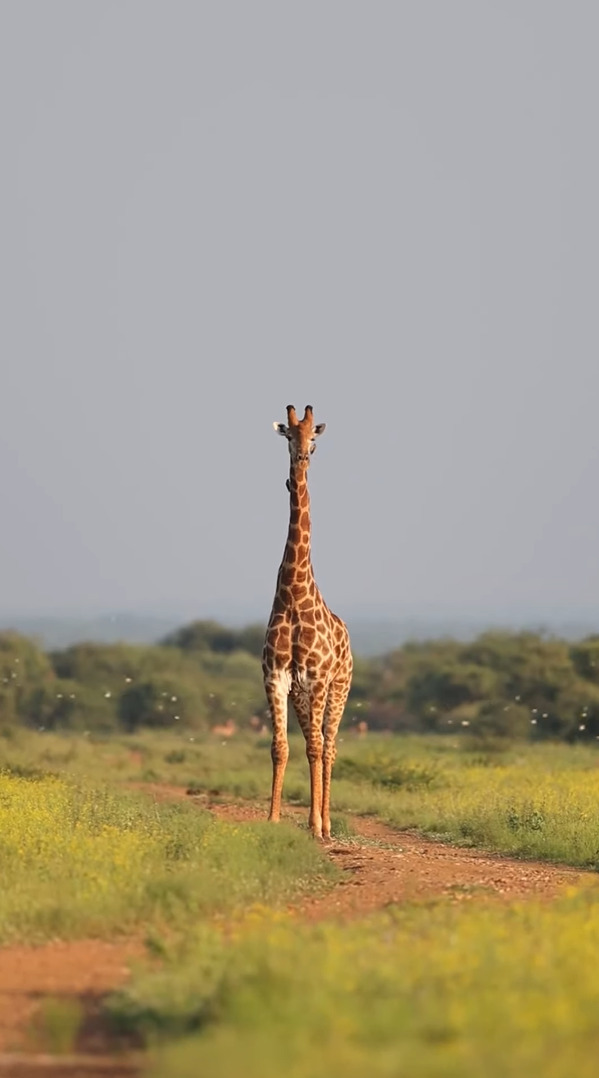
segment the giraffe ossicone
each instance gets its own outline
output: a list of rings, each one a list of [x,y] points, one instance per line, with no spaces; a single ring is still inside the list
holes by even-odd
[[[351,684],[352,660],[348,630],[343,621],[329,610],[315,582],[311,561],[311,517],[307,477],[311,457],[316,447],[316,439],[324,432],[325,424],[314,425],[312,405],[307,405],[300,421],[293,405],[287,405],[287,423],[274,422],[274,430],[288,441],[290,468],[287,486],[290,496],[289,527],[263,650],[263,674],[273,731],[272,746],[273,778],[269,820],[280,820],[283,781],[289,753],[288,738],[288,700],[290,696],[306,742],[306,753],[309,761],[311,796],[309,826],[315,837],[330,838],[330,795],[332,768],[336,754],[336,737]]]

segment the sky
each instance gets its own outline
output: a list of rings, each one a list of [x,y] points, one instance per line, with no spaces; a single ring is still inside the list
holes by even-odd
[[[599,611],[599,500],[597,496],[599,368],[599,146],[597,136],[599,6],[587,0],[213,0],[52,0],[6,0],[0,7],[0,285],[4,302],[0,328],[0,492],[0,615],[123,610],[180,611],[190,616],[268,617],[288,523],[287,448],[271,429],[289,404],[313,404],[316,421],[327,423],[310,471],[315,576],[327,601],[338,613],[451,614],[505,619]]]

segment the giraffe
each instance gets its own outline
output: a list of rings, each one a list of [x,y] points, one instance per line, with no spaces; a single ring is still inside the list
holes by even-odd
[[[277,579],[276,591],[263,649],[263,673],[273,732],[271,753],[273,765],[272,792],[269,820],[279,822],[283,783],[289,752],[287,726],[288,697],[290,696],[305,740],[310,772],[311,797],[309,827],[315,838],[330,839],[330,792],[332,768],[336,754],[336,737],[350,687],[353,665],[348,631],[343,621],[329,610],[315,582],[311,562],[311,520],[307,476],[310,458],[316,447],[316,438],[324,432],[325,424],[313,425],[313,406],[306,406],[303,420],[298,419],[294,406],[288,405],[286,423],[273,423],[275,431],[287,439],[290,457],[290,473],[286,485],[290,495],[290,516],[287,540]]]

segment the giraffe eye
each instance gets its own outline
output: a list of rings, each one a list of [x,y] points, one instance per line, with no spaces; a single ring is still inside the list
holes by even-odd
[[[310,454],[314,453],[314,452],[316,449],[316,445],[313,441],[310,446]]]

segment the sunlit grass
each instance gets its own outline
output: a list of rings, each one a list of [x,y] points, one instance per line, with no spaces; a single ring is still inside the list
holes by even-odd
[[[457,907],[444,903],[402,907],[360,924],[305,926],[286,916],[254,915],[225,935],[204,929],[173,951],[159,972],[138,972],[132,983],[111,1000],[111,1013],[120,1025],[150,1038],[179,1039],[159,1055],[154,1072],[178,1078],[235,1074],[248,1078],[273,1078],[283,1070],[294,1078],[343,1078],[365,1074],[383,1078],[396,1074],[454,1076],[550,1074],[556,1076],[595,1074],[598,1032],[599,968],[590,958],[599,948],[599,895],[590,892],[549,905],[488,906],[473,904]]]
[[[202,916],[226,912],[246,903],[279,901],[303,888],[321,886],[335,874],[317,846],[306,835],[291,827],[274,828],[258,823],[243,828],[220,821],[188,804],[158,804],[143,795],[50,777],[34,780],[0,773],[0,941],[139,932],[152,925],[186,924]]]
[[[599,863],[599,752],[594,745],[569,746],[564,744],[511,745],[494,742],[477,745],[458,737],[369,737],[363,741],[342,736],[333,782],[332,811],[375,814],[398,828],[412,827],[448,840],[524,856],[558,860],[592,868]],[[246,736],[227,740],[152,732],[109,740],[20,732],[2,746],[6,764],[25,774],[38,770],[92,777],[96,781],[173,783],[213,797],[228,796],[261,800],[266,814],[271,775],[269,740]],[[291,738],[291,754],[285,781],[284,804],[307,805],[309,801],[308,773],[303,738]]]
[[[414,827],[451,841],[480,846],[522,856],[552,859],[592,868],[599,864],[599,754],[593,749],[546,746],[512,750],[504,755],[487,757],[457,750],[441,753],[424,745],[402,747],[401,741],[385,741],[377,748],[364,750],[360,762],[368,767],[366,777],[351,784],[341,778],[334,789],[337,808],[376,814],[399,828]],[[392,786],[393,774],[403,774],[406,778]]]
[[[141,935],[149,941],[153,959],[109,1005],[114,1021],[160,1045],[153,1073],[180,1078],[234,1074],[249,1078],[269,1078],[284,1071],[288,1078],[390,1078],[402,1073],[424,1078],[516,1078],[530,1074],[592,1078],[599,1047],[599,974],[592,958],[599,946],[599,894],[590,892],[551,903],[497,907],[478,897],[462,904],[446,901],[401,907],[362,923],[309,926],[281,911],[285,903],[304,889],[326,886],[333,873],[321,849],[298,825],[228,824],[185,802],[157,802],[125,787],[138,782],[173,783],[217,796],[256,796],[267,807],[271,767],[268,742],[247,738],[223,742],[152,733],[108,740],[20,732],[2,742],[4,773],[0,774],[0,941],[117,934]],[[339,812],[374,813],[398,827],[415,827],[448,839],[533,856],[593,865],[599,860],[599,754],[588,746],[469,746],[459,739],[369,737],[364,741],[341,741],[332,807],[339,836],[352,832]],[[308,803],[308,780],[303,740],[294,738],[285,791],[287,802]],[[74,1036],[75,1018],[59,1009],[48,1021],[65,1044]]]

